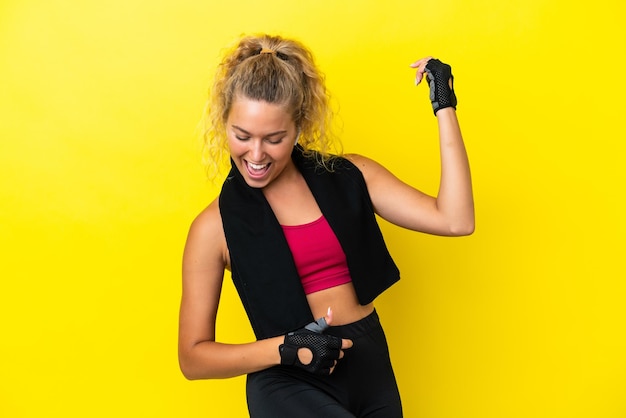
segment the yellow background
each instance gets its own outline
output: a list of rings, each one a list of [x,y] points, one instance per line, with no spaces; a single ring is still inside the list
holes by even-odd
[[[470,156],[475,186],[478,231],[471,237],[454,239],[426,236],[383,225],[388,244],[402,271],[403,280],[380,298],[377,306],[385,324],[407,417],[450,418],[584,417],[615,418],[626,416],[626,368],[624,242],[625,84],[623,78],[626,7],[618,0],[580,3],[563,0],[445,0],[436,2],[380,1],[146,1],[1,0],[0,5],[0,417],[88,416],[187,417],[246,417],[244,378],[187,383],[177,368],[176,343],[181,254],[189,222],[219,190],[205,179],[195,130],[220,49],[241,34],[261,31],[296,37],[313,49],[339,106],[345,151],[361,153],[378,159],[405,180],[430,193],[436,192],[438,175],[436,128],[425,85],[414,89],[409,63],[429,53],[453,64],[459,115]],[[253,336],[228,278],[218,320],[218,338],[233,342],[250,340]]]

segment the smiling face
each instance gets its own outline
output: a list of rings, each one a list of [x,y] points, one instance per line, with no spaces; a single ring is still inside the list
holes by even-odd
[[[297,136],[297,129],[291,115],[284,106],[238,96],[233,102],[226,123],[226,129],[230,154],[236,166],[248,185],[257,188],[262,188],[266,187],[284,174],[295,168],[291,159],[291,155]]]

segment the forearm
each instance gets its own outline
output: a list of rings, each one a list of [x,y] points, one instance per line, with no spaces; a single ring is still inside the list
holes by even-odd
[[[181,370],[186,378],[192,380],[226,378],[238,376],[262,370],[280,364],[279,345],[283,343],[284,338],[281,336],[245,344],[227,344],[210,341],[204,341],[187,348],[183,347],[179,348],[179,359]]]
[[[474,208],[470,169],[467,155],[455,110],[451,107],[439,110],[436,115],[438,120],[441,160],[441,177],[439,190],[436,201],[438,209],[449,223],[450,235],[467,235],[472,233],[474,229]]]

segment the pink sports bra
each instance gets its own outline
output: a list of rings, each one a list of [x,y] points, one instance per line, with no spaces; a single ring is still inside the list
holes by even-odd
[[[294,259],[296,267],[306,294],[309,294],[347,283],[351,281],[345,255],[341,246],[325,217],[321,217],[315,221],[306,224],[293,226],[282,226],[286,238]]]

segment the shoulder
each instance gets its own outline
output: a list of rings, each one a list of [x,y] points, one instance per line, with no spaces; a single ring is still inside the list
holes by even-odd
[[[198,232],[215,232],[216,229],[221,229],[221,218],[218,199],[215,199],[203,210],[199,213],[193,221],[191,225],[191,230],[198,230]]]
[[[190,227],[187,239],[186,251],[195,255],[214,259],[218,258],[222,259],[226,264],[227,256],[226,244],[219,207],[218,200],[216,199],[195,217]]]
[[[357,167],[363,176],[368,186],[378,178],[382,177],[381,176],[389,173],[387,169],[380,164],[374,160],[365,156],[357,154],[345,154],[343,157]]]
[[[367,167],[368,166],[373,162],[375,162],[373,160],[369,158],[359,154],[345,154],[342,156],[360,169],[363,167]]]

